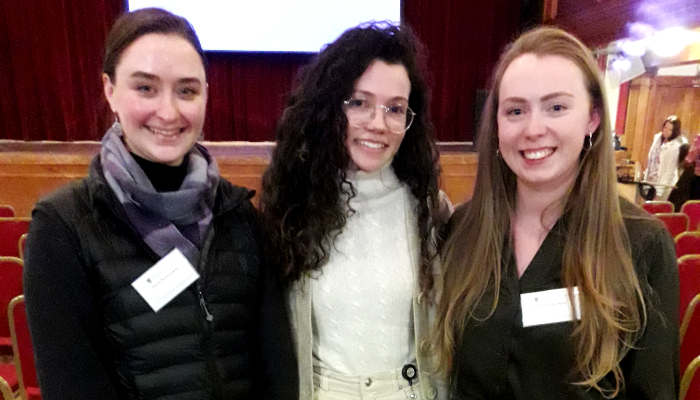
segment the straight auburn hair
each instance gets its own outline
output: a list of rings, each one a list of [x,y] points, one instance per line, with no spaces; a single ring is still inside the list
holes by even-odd
[[[590,146],[586,144],[580,153],[577,177],[566,197],[561,200],[566,219],[564,252],[562,262],[562,281],[571,298],[573,286],[579,289],[581,318],[572,331],[576,362],[572,384],[594,388],[606,397],[615,397],[624,387],[624,378],[619,364],[646,325],[646,313],[642,289],[632,263],[631,250],[619,202],[609,118],[598,67],[589,50],[576,38],[560,29],[543,26],[521,35],[502,55],[495,69],[478,137],[478,172],[473,197],[463,217],[451,222],[453,228],[443,248],[444,288],[438,308],[434,332],[439,369],[447,375],[452,368],[453,359],[462,339],[462,330],[468,324],[486,320],[492,315],[497,305],[504,266],[512,255],[510,214],[515,210],[517,177],[496,152],[498,148],[498,130],[497,119],[500,85],[505,71],[514,60],[525,54],[533,54],[539,57],[556,56],[572,61],[581,70],[591,102],[591,111],[600,114],[600,124],[591,137]],[[600,383],[610,373],[614,378],[613,387],[602,387]],[[487,296],[493,295],[492,304],[481,304]],[[480,305],[490,311],[482,315]]]

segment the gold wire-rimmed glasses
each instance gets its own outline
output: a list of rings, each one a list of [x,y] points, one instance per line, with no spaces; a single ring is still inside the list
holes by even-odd
[[[400,101],[396,101],[386,105],[379,105],[384,112],[384,121],[388,129],[392,132],[398,134],[402,134],[409,129],[416,115],[406,104]],[[376,106],[373,100],[360,97],[354,97],[343,102],[343,109],[350,124],[358,128],[364,128],[375,118]]]

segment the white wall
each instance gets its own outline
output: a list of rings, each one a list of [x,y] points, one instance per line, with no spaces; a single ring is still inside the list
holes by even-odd
[[[658,76],[700,76],[700,62],[695,64],[689,64],[677,66],[664,67],[658,69]]]

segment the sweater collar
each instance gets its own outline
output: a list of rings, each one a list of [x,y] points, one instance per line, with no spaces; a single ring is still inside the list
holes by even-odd
[[[357,193],[356,200],[368,200],[382,197],[402,187],[403,183],[398,178],[394,172],[390,162],[379,170],[368,173],[361,171],[349,171],[347,175],[347,179],[354,187]]]

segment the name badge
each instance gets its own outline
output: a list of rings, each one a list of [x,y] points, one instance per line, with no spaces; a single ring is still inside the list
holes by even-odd
[[[572,309],[567,289],[565,288],[529,293],[521,294],[522,323],[524,327],[571,321],[575,319],[580,320],[580,313],[579,292],[577,287],[573,287],[574,311],[575,315],[572,315]]]
[[[132,287],[136,290],[156,313],[200,277],[195,269],[177,247],[167,254],[132,283]]]

